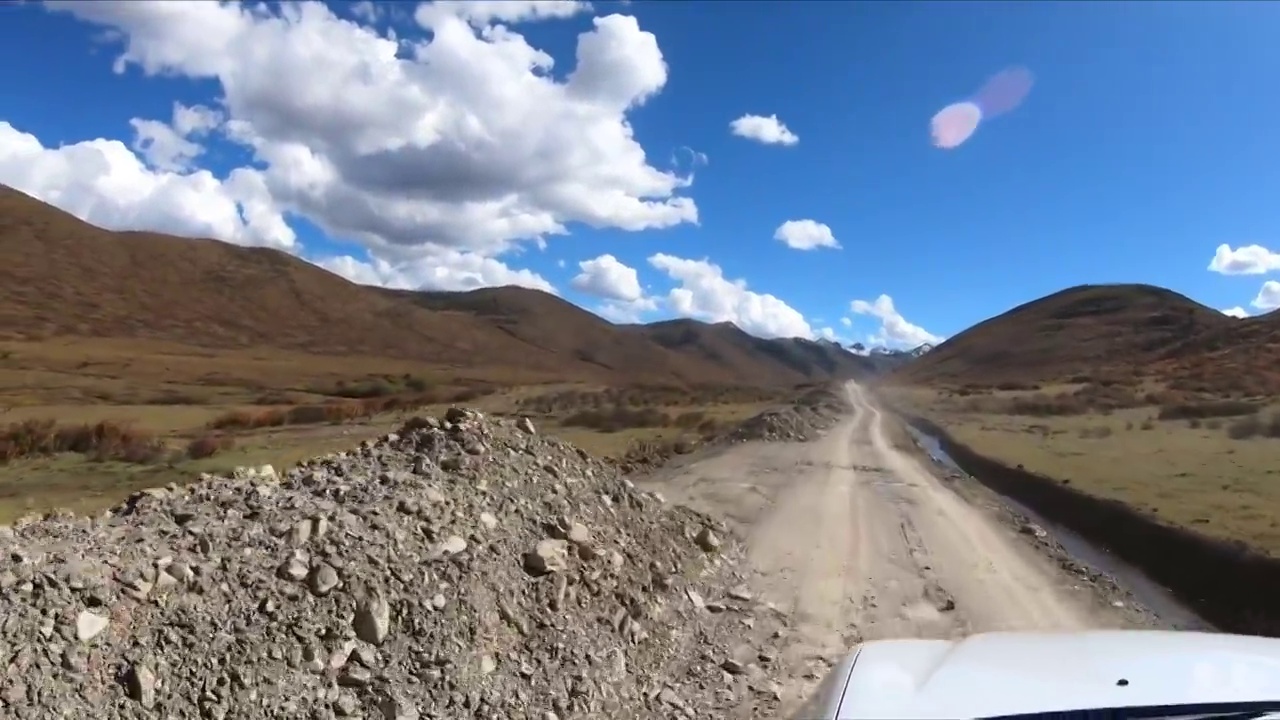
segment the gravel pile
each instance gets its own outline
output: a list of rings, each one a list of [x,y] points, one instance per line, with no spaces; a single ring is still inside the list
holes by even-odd
[[[779,701],[777,655],[787,618],[752,598],[739,571],[740,551],[717,522],[636,489],[612,467],[560,441],[539,435],[528,419],[492,420],[455,408],[443,418],[415,418],[397,432],[353,451],[319,458],[279,475],[269,467],[139,493],[122,505],[96,518],[55,515],[0,528],[0,712],[4,718],[364,718],[398,720],[421,718],[747,718],[775,716]]]
[[[806,441],[814,439],[835,425],[847,410],[847,404],[837,392],[830,388],[812,389],[787,405],[769,409],[747,420],[726,436],[727,441],[736,442],[754,440],[777,441]]]

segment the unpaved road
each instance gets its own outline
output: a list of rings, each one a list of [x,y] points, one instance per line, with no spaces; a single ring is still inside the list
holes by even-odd
[[[884,415],[856,384],[846,386],[852,413],[821,439],[808,443],[746,443],[651,480],[668,498],[725,518],[745,534],[756,571],[756,593],[790,613],[794,630],[785,661],[798,670],[814,657],[835,658],[857,641],[896,637],[951,638],[984,631],[1018,629],[1066,630],[1156,624],[1139,609],[1116,606],[1096,588],[1065,571],[987,509],[970,504],[921,461],[891,444]]]

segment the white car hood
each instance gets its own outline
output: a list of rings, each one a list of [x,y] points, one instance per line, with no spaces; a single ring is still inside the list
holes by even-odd
[[[975,635],[961,640],[891,640],[866,643],[834,671],[844,673],[852,660],[847,682],[829,707],[838,707],[838,720],[955,718],[973,718],[1082,709],[1212,703],[1280,702],[1280,640],[1224,634],[1132,630],[1067,633],[1000,632]]]

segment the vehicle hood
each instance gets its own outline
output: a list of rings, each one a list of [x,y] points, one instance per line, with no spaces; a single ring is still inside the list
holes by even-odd
[[[960,640],[890,640],[864,643],[856,652],[837,706],[839,720],[914,718],[974,718],[1080,709],[1237,702],[1280,702],[1280,639],[1196,632],[1118,630],[1071,633],[1004,632],[980,634]]]

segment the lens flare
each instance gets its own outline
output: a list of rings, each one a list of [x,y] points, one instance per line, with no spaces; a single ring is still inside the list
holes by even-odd
[[[1033,77],[1030,71],[1022,67],[1014,67],[1003,70],[990,78],[975,95],[972,100],[980,109],[984,118],[989,119],[1016,109],[1025,99],[1029,93],[1033,84]]]
[[[1028,96],[1034,81],[1032,73],[1024,67],[1014,66],[1002,70],[989,78],[970,99],[948,105],[932,117],[931,132],[934,146],[943,149],[954,149],[965,142],[974,134],[981,123],[1016,109]]]
[[[967,140],[976,130],[983,116],[981,108],[972,102],[965,101],[948,105],[933,116],[931,123],[931,133],[934,146],[943,149],[951,149],[957,147]]]

